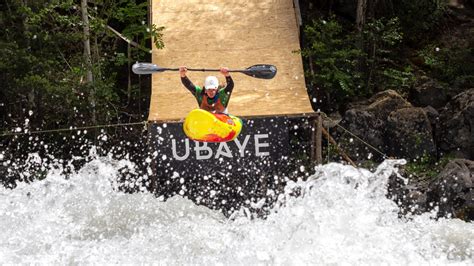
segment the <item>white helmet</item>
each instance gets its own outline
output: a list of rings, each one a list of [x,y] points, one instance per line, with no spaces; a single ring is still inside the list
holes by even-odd
[[[217,77],[213,76],[210,76],[206,77],[204,85],[205,89],[217,89],[219,85],[219,81],[218,81]]]

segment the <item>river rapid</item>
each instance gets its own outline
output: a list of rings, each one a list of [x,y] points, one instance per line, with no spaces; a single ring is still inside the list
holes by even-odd
[[[49,171],[45,179],[29,183],[19,183],[15,189],[0,188],[0,264],[28,263],[51,264],[136,264],[145,263],[169,265],[179,264],[304,265],[314,264],[425,265],[455,264],[460,265],[474,265],[474,224],[455,219],[434,219],[435,213],[399,218],[396,204],[385,197],[388,178],[402,161],[385,161],[373,172],[335,163],[319,166],[306,181],[290,182],[269,215],[266,219],[253,218],[245,208],[227,218],[219,212],[196,204],[179,196],[163,201],[147,192],[130,194],[120,192],[115,181],[121,167],[131,163],[125,160],[115,160],[105,157],[99,157],[86,164],[77,173],[65,178],[58,169]]]

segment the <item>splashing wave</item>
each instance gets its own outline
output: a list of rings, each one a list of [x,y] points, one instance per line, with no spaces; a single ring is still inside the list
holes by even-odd
[[[126,194],[117,191],[116,177],[120,168],[130,162],[99,158],[87,164],[76,174],[67,179],[57,171],[50,172],[44,180],[20,184],[13,190],[0,188],[0,226],[5,229],[0,232],[0,258],[3,263],[40,263],[44,264],[95,263],[122,263],[225,264],[288,264],[292,265],[311,264],[442,264],[448,263],[473,265],[474,225],[458,220],[432,219],[433,215],[428,214],[399,219],[397,206],[385,196],[388,177],[397,171],[396,165],[404,162],[398,161],[387,161],[381,164],[375,172],[334,163],[316,168],[316,173],[307,180],[289,183],[280,198],[277,205],[266,219],[249,219],[245,209],[235,213],[232,219],[227,219],[220,213],[195,204],[188,200],[177,196],[163,202],[149,193]]]

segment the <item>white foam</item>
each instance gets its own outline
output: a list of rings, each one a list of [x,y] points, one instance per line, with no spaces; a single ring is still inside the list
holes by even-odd
[[[322,166],[316,169],[316,173],[307,180],[288,184],[286,193],[280,196],[278,204],[266,220],[246,218],[251,214],[243,209],[229,221],[220,213],[195,204],[178,196],[164,202],[147,193],[127,194],[117,191],[114,180],[119,168],[129,162],[100,158],[89,163],[67,180],[57,172],[50,172],[46,179],[29,184],[22,183],[14,190],[0,188],[0,262],[5,263],[79,264],[148,263],[173,264],[286,264],[290,265],[317,264],[401,264],[473,264],[474,236],[474,224],[456,220],[433,220],[429,214],[403,219],[398,218],[396,205],[385,197],[387,178],[393,172],[398,161],[387,161],[380,166],[375,173],[335,163]],[[302,196],[296,198],[291,196],[297,189]]]

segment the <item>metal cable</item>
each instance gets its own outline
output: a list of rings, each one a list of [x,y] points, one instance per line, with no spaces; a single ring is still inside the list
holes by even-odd
[[[342,126],[337,122],[337,123],[329,117],[328,116],[326,113],[322,112],[321,112],[324,116],[326,118],[334,123],[335,123],[335,125],[343,130],[361,142],[378,153],[383,156],[384,159],[390,158],[387,155],[378,149],[362,139]]]
[[[54,129],[48,130],[38,130],[34,131],[16,132],[9,132],[7,131],[0,133],[0,137],[11,136],[27,135],[32,134],[39,134],[50,133],[63,132],[79,130],[90,129],[98,128],[117,127],[127,126],[138,125],[142,125],[146,126],[148,122],[147,121],[144,121],[140,122],[127,123],[111,124],[103,125],[87,126],[71,128]]]

